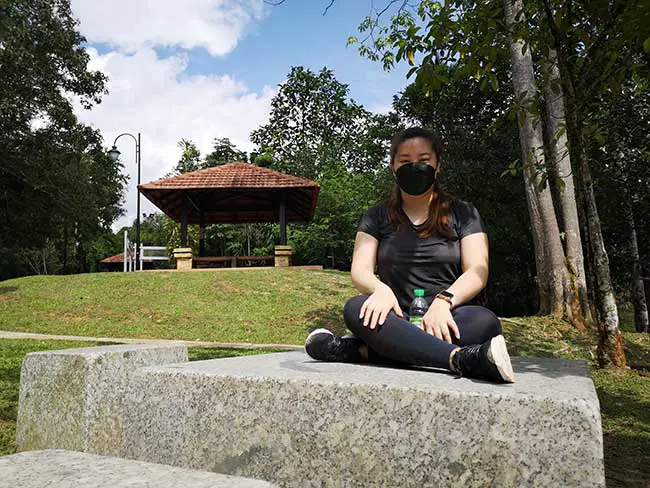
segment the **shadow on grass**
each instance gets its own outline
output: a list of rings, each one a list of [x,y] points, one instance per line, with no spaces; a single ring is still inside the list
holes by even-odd
[[[305,326],[305,336],[314,329],[320,328],[324,328],[330,331],[336,335],[344,335],[349,332],[345,326],[342,307],[336,306],[330,306],[312,311],[305,317],[308,323]]]
[[[12,287],[0,287],[0,295],[6,294],[17,291],[18,289],[18,287],[10,286]]]
[[[628,359],[629,366],[633,369],[650,373],[650,340],[648,337],[647,333],[626,333],[624,336],[624,344],[626,356]]]
[[[647,458],[648,439],[641,436],[605,433],[603,437],[606,484],[607,488],[620,487],[647,487],[650,479],[650,465]]]

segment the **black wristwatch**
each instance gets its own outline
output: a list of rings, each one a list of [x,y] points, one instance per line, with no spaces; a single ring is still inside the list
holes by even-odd
[[[439,298],[449,303],[450,307],[453,308],[453,304],[452,300],[455,296],[450,292],[446,290],[443,290],[436,295],[435,298]]]

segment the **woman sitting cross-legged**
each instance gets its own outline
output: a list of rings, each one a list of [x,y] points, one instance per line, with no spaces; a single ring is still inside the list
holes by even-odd
[[[447,197],[437,183],[443,161],[441,144],[430,131],[419,128],[411,128],[397,135],[392,142],[389,159],[395,178],[393,193],[388,202],[370,208],[362,218],[357,232],[351,272],[352,282],[362,295],[349,299],[344,308],[345,323],[353,336],[338,337],[323,328],[313,331],[306,340],[306,351],[313,359],[325,361],[395,363],[442,368],[463,376],[499,382],[515,382],[499,319],[487,308],[465,304],[485,287],[488,275],[488,241],[484,224],[475,207],[469,203]],[[424,297],[428,306],[419,326],[409,321],[408,313],[416,289],[424,290]],[[376,266],[379,278],[375,277]]]

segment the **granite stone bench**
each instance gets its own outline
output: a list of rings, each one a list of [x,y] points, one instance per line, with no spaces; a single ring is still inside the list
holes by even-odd
[[[27,452],[0,457],[0,488],[180,488],[271,488],[276,485],[263,481],[180,468],[157,464],[141,462],[78,452],[59,450],[44,450]]]
[[[111,455],[119,454],[122,425],[123,402],[132,373],[141,367],[183,362],[188,360],[187,349],[183,343],[166,343],[155,344],[119,345],[36,352],[28,354],[22,364],[16,434],[17,451],[57,448]]]
[[[18,421],[19,447],[37,449],[54,446],[39,444],[53,437],[33,434],[50,429],[51,418],[66,419],[64,414],[51,412],[81,402],[89,412],[100,399],[119,405],[119,435],[111,436],[113,449],[119,436],[119,457],[260,479],[288,487],[319,486],[326,487],[371,486],[394,487],[496,486],[501,487],[604,486],[603,451],[599,403],[584,362],[543,359],[514,358],[513,364],[518,381],[513,385],[496,385],[423,369],[395,369],[375,366],[316,362],[300,351],[186,363],[175,358],[172,364],[131,368],[114,395],[121,397],[119,402],[107,395],[110,375],[103,379],[105,394],[83,400],[63,399],[52,405],[33,401],[41,395],[38,390],[57,391],[57,386],[40,382],[37,389],[35,375],[26,375],[29,381],[21,383],[21,406]],[[102,432],[103,416],[86,415],[86,432]],[[97,447],[82,436],[76,436],[76,451]],[[66,397],[78,398],[81,390],[59,387]],[[53,365],[30,363],[27,357],[26,365],[43,372]],[[24,389],[31,392],[31,408],[23,408]],[[49,374],[50,381],[69,381],[70,376]],[[79,366],[87,365],[88,359],[79,360]],[[30,361],[44,361],[44,356]],[[20,424],[30,423],[30,430]]]

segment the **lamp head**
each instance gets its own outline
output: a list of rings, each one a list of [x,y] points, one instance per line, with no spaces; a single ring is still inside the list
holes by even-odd
[[[112,146],[112,147],[108,152],[108,154],[110,158],[113,162],[116,162],[119,158],[121,154],[119,150],[115,147],[117,146]]]

